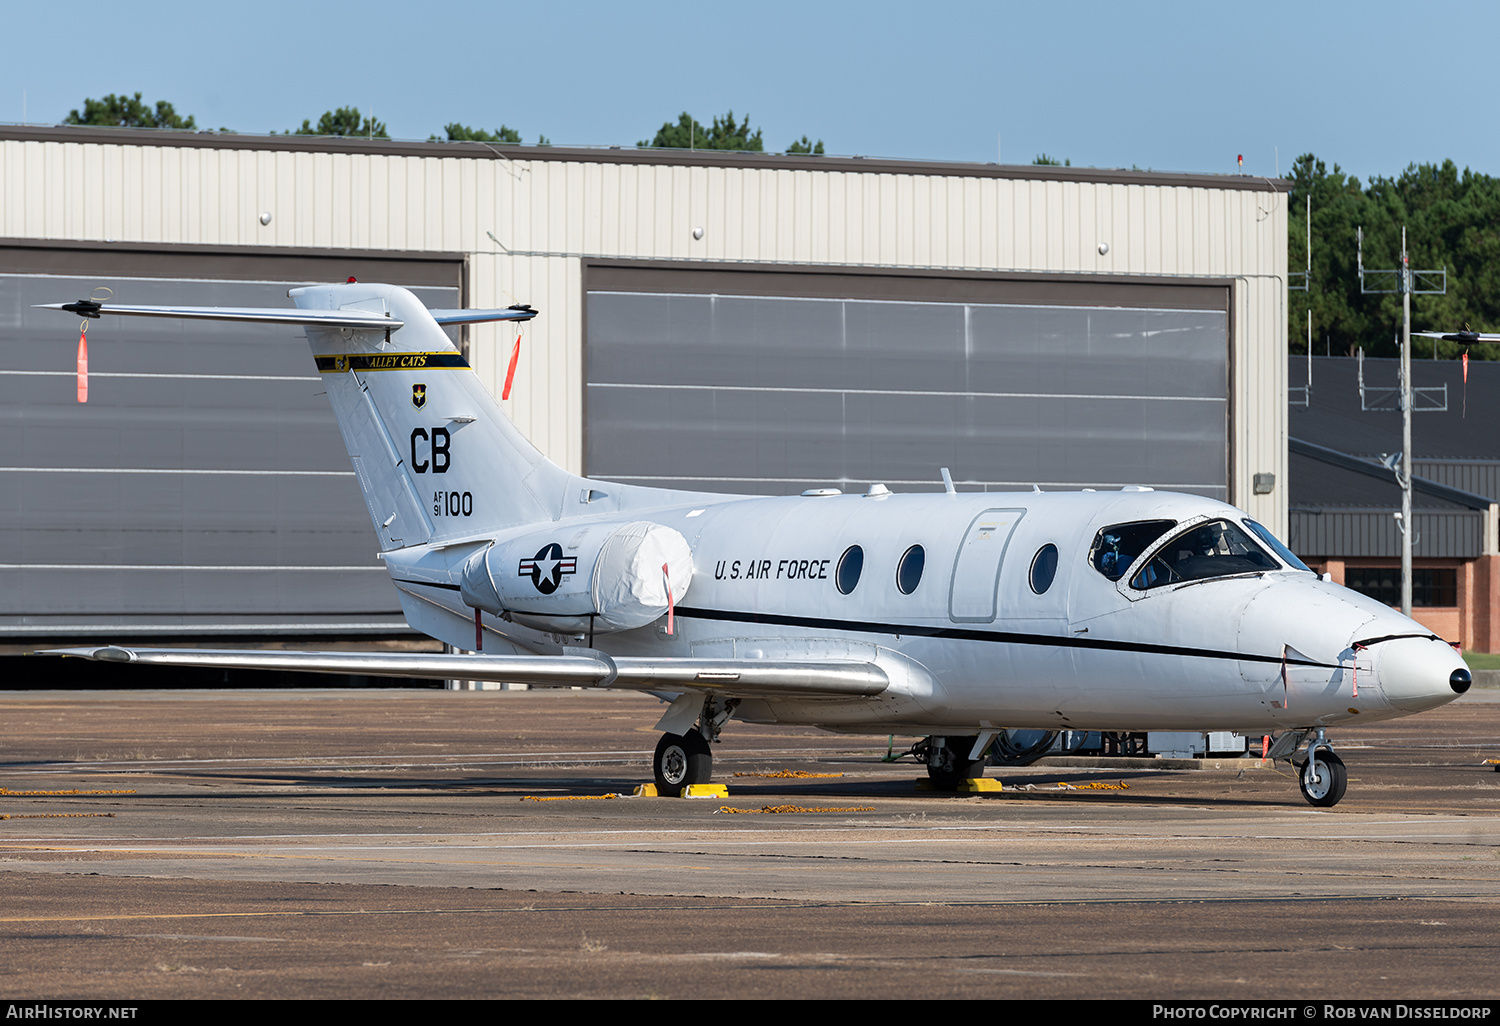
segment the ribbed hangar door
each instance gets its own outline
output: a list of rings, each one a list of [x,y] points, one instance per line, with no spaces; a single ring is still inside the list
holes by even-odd
[[[599,478],[720,491],[777,495],[822,486],[861,488],[876,481],[911,490],[941,488],[940,468],[949,467],[959,487],[977,490],[1149,486],[1228,498],[1230,282],[896,274],[721,267],[708,269],[600,263],[585,267],[586,471]]]
[[[0,639],[12,641],[48,635],[390,633],[406,631],[395,594],[376,556],[378,546],[338,430],[300,328],[146,318],[103,318],[89,322],[89,401],[76,400],[75,363],[80,319],[32,305],[78,299],[105,285],[118,302],[229,306],[289,306],[288,288],[355,278],[409,285],[431,306],[461,306],[462,258],[379,253],[197,252],[179,247],[122,252],[114,247],[0,245],[0,447]]]

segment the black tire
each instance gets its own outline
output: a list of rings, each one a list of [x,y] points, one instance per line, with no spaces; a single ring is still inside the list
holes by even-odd
[[[653,764],[656,785],[660,794],[677,794],[688,785],[708,783],[711,779],[712,757],[709,745],[697,729],[691,729],[684,735],[664,734],[656,747]]]
[[[985,763],[983,759],[971,761],[966,757],[977,741],[977,736],[944,738],[945,745],[938,750],[940,757],[937,763],[927,762],[927,769],[932,786],[938,790],[953,791],[965,780],[984,776]]]
[[[1347,773],[1342,760],[1333,752],[1325,750],[1319,752],[1316,760],[1310,759],[1303,763],[1299,773],[1299,785],[1306,800],[1315,807],[1333,807],[1344,797],[1347,784]]]

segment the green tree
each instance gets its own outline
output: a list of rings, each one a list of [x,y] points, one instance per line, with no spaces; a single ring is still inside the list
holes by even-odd
[[[801,139],[790,144],[787,148],[786,153],[791,154],[808,154],[821,155],[825,153],[823,140],[819,139],[815,144],[810,142],[808,136],[804,135]]]
[[[172,104],[165,101],[158,101],[153,108],[142,101],[142,92],[136,92],[133,97],[109,94],[103,100],[85,99],[82,111],[73,109],[63,121],[64,124],[75,125],[158,128],[193,130],[196,126],[194,116],[183,118],[176,113]]]
[[[1359,280],[1357,231],[1364,229],[1363,257],[1368,287],[1395,288],[1394,275],[1372,276],[1370,270],[1395,269],[1399,265],[1402,227],[1406,228],[1410,265],[1414,270],[1447,269],[1447,294],[1412,296],[1413,330],[1450,330],[1467,321],[1476,331],[1500,328],[1500,180],[1465,169],[1461,174],[1452,161],[1410,166],[1396,178],[1374,177],[1365,185],[1308,153],[1297,158],[1287,176],[1293,184],[1288,198],[1288,267],[1295,272],[1307,267],[1306,200],[1311,197],[1312,267],[1308,290],[1289,293],[1289,343],[1293,353],[1306,353],[1307,315],[1312,312],[1313,351],[1351,354],[1360,346],[1370,355],[1395,357],[1401,322],[1401,295],[1363,293]],[[1476,344],[1470,353],[1479,360],[1500,358],[1500,347]],[[1438,343],[1438,355],[1452,357],[1460,350],[1454,343]],[[1428,354],[1429,340],[1414,341],[1414,353]]]
[[[456,122],[445,125],[446,141],[473,141],[497,144],[521,144],[522,140],[519,132],[502,124],[498,130],[494,132],[477,129]],[[432,136],[431,140],[437,141],[438,136]]]
[[[715,117],[711,127],[706,129],[686,112],[681,113],[678,123],[665,122],[650,142],[642,141],[637,144],[641,147],[695,149],[735,150],[763,152],[762,131],[758,128],[751,134],[748,114],[742,123],[737,124],[731,109],[723,119]]]
[[[360,136],[385,139],[389,138],[384,123],[371,117],[366,117],[362,120],[358,107],[341,107],[334,111],[324,112],[315,128],[309,120],[305,120],[300,128],[287,134],[329,136]]]
[[[1033,165],[1050,166],[1071,166],[1071,159],[1064,159],[1060,160],[1047,154],[1044,152],[1035,157],[1032,163]]]

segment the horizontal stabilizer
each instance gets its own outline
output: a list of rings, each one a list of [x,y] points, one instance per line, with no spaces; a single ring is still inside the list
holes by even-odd
[[[537,316],[537,311],[527,305],[515,305],[505,309],[433,309],[429,311],[440,325],[479,323],[497,321],[527,321]]]
[[[1445,333],[1439,332],[1414,331],[1409,334],[1415,336],[1426,337],[1455,342],[1465,346],[1480,342],[1500,342],[1500,334],[1465,331]]]
[[[612,657],[593,650],[559,656],[180,649],[132,649],[112,646],[39,651],[38,655],[73,656],[108,662],[187,667],[222,668],[485,681],[563,687],[595,687],[641,691],[670,690],[757,697],[838,698],[874,696],[887,689],[890,680],[876,664],[854,660],[773,660]]]
[[[107,314],[192,319],[309,325],[327,328],[350,328],[370,330],[394,330],[402,327],[404,322],[371,312],[354,310],[315,310],[291,308],[248,308],[102,304],[89,301],[74,303],[37,304],[36,308],[57,309],[92,318]]]

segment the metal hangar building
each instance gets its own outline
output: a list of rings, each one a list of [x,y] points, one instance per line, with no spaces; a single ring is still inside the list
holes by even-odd
[[[405,632],[337,429],[299,336],[254,325],[93,321],[89,403],[74,399],[75,321],[32,304],[82,298],[104,285],[118,302],[277,306],[290,286],[356,278],[411,286],[433,307],[535,305],[541,315],[525,327],[509,415],[554,462],[598,478],[746,493],[793,493],[809,488],[938,489],[946,466],[960,490],[1156,487],[1225,498],[1286,537],[1286,198],[1283,182],[1251,177],[745,153],[504,146],[108,129],[0,127],[0,446],[0,643],[60,636],[398,634]],[[459,340],[477,371],[498,396],[517,328],[483,325]]]

